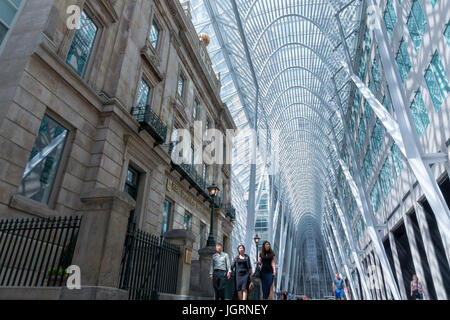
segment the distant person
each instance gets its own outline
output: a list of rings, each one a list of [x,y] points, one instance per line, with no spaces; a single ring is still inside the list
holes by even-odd
[[[414,274],[410,285],[411,289],[411,296],[413,300],[423,300],[423,287],[418,278],[416,274]]]
[[[286,289],[285,291],[284,289],[282,296],[282,300],[289,300],[288,294]]]
[[[213,281],[213,285],[215,293],[215,300],[225,300],[225,283],[227,278],[230,279],[231,275],[231,265],[229,257],[227,253],[222,252],[223,248],[222,244],[218,243],[216,246],[216,253],[212,257],[209,274],[210,277]]]
[[[275,294],[275,300],[280,300],[281,298],[281,293],[280,289],[276,289]]]
[[[332,288],[335,295],[336,300],[344,300],[344,281],[341,277],[340,279],[339,273],[336,273],[335,275],[335,279],[333,279]]]
[[[275,255],[271,247],[270,242],[265,241],[262,246],[261,253],[260,253],[258,262],[261,266],[261,279],[263,295],[263,299],[265,300],[269,299],[273,299],[273,282],[276,275],[276,262]]]
[[[245,248],[242,244],[238,246],[238,254],[233,262],[233,269],[235,269],[236,278],[235,280],[237,293],[238,293],[239,300],[247,300],[248,296],[249,286],[251,279],[252,269],[251,265],[250,258],[245,252]]]
[[[295,296],[294,292],[292,289],[288,295],[289,300],[294,300]]]

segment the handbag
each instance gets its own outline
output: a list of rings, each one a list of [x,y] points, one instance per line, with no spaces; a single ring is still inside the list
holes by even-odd
[[[259,264],[258,263],[253,274],[253,278],[261,278],[261,268]]]

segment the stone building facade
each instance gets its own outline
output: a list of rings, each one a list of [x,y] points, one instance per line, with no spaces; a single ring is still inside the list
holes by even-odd
[[[195,32],[188,14],[178,0],[136,0],[128,1],[106,0],[22,0],[0,47],[0,218],[68,216],[83,215],[83,223],[74,258],[88,270],[87,285],[115,287],[121,255],[114,251],[121,252],[130,210],[139,229],[155,235],[177,231],[192,254],[192,260],[199,260],[198,250],[206,245],[210,221],[210,202],[205,188],[215,182],[220,188],[221,206],[215,210],[214,230],[216,241],[225,242],[225,250],[231,252],[232,215],[225,205],[230,202],[230,165],[211,165],[177,166],[170,160],[170,146],[177,129],[188,128],[194,137],[194,120],[202,121],[204,130],[212,127],[223,131],[235,128],[231,115],[220,99],[220,78],[213,71],[204,43]],[[81,251],[99,240],[106,243],[94,259]],[[104,278],[104,259],[116,263]],[[184,286],[178,293],[188,294],[189,276],[183,275]],[[106,211],[107,221],[91,216],[94,211]],[[76,22],[77,7],[81,16],[79,29],[73,27]],[[192,141],[203,139],[199,134]]]

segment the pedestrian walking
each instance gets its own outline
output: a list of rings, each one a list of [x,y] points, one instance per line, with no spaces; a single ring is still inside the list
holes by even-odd
[[[335,279],[333,279],[332,287],[335,294],[336,301],[337,300],[344,300],[344,286],[345,284],[343,279],[341,277],[340,279],[339,273],[336,273],[335,275]]]
[[[264,301],[268,299],[273,299],[273,284],[274,278],[277,274],[276,267],[276,260],[275,255],[272,249],[269,241],[265,241],[262,246],[261,253],[260,253],[258,262],[261,266],[261,277],[263,296]]]
[[[216,246],[216,253],[212,257],[210,268],[209,276],[213,281],[213,285],[215,293],[215,300],[225,300],[225,285],[226,279],[230,279],[231,275],[231,265],[229,257],[227,253],[222,252],[223,248],[222,244],[218,243]]]
[[[294,292],[292,289],[288,295],[289,300],[294,300],[295,297]]]
[[[239,300],[247,300],[248,296],[249,287],[251,279],[252,269],[251,265],[250,258],[245,252],[245,246],[241,244],[238,247],[238,254],[234,259],[232,268],[235,270],[235,278],[236,290],[238,294]]]
[[[411,289],[411,296],[413,300],[423,300],[423,287],[416,274],[414,274],[410,285]]]

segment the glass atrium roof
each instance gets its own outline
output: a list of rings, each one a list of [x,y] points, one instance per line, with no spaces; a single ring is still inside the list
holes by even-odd
[[[355,0],[191,0],[191,14],[198,33],[206,33],[212,38],[208,49],[216,72],[221,73],[222,89],[222,98],[229,108],[238,128],[254,127],[255,117],[255,108],[258,108],[258,131],[260,135],[257,177],[264,172],[263,168],[274,155],[269,152],[278,148],[281,189],[288,201],[289,212],[298,232],[314,232],[319,238],[322,214],[326,210],[325,195],[335,189],[337,182],[336,172],[339,164],[337,151],[343,148],[343,124],[338,111],[340,107],[346,115],[351,87],[348,75],[343,67],[344,55],[336,14],[341,20],[352,60],[355,56],[357,39],[360,26],[361,1]],[[248,190],[249,166],[239,166],[232,168],[244,187]],[[278,139],[270,132],[275,129],[280,129]]]

